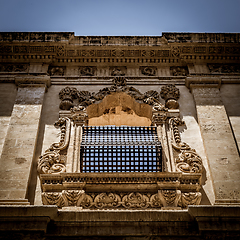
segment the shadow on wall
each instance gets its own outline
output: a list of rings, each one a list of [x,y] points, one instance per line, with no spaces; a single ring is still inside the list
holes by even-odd
[[[17,93],[17,88],[15,84],[11,83],[5,83],[7,84],[1,83],[0,88],[0,116],[10,117],[13,109]]]

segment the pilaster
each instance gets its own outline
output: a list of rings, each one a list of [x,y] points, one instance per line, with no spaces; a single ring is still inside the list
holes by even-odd
[[[213,183],[215,195],[215,204],[240,204],[240,181],[239,177],[240,165],[240,161],[237,148],[226,111],[221,98],[219,89],[221,85],[221,79],[212,77],[188,77],[185,84],[191,89],[196,104],[197,116],[207,156]]]
[[[48,77],[17,77],[15,81],[18,87],[17,94],[11,116],[6,136],[4,143],[0,160],[1,167],[0,174],[0,204],[29,204],[27,197],[28,183],[31,172],[31,168],[34,157],[37,138],[43,101],[46,85],[50,82]]]

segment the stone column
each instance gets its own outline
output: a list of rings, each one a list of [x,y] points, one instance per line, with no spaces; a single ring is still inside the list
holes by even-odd
[[[215,198],[215,204],[240,204],[240,179],[239,175],[240,171],[240,160],[237,148],[226,111],[221,98],[219,88],[221,83],[221,79],[210,77],[208,78],[187,78],[186,83],[191,90],[195,100],[198,120],[207,156],[213,183]]]
[[[0,171],[0,204],[29,204],[27,197],[28,183],[31,172],[31,167],[35,152],[40,121],[41,112],[46,85],[50,81],[49,77],[19,77],[14,80],[18,86],[18,90],[13,109],[1,156],[0,161],[1,168]]]

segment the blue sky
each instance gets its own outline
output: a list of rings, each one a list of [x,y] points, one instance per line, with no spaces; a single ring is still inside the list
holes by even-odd
[[[110,35],[114,36],[121,35],[142,35],[155,36],[160,35],[164,32],[240,32],[240,0],[0,0],[0,31],[39,31],[70,32],[75,32],[75,35],[81,36],[92,35],[96,36],[101,35]]]

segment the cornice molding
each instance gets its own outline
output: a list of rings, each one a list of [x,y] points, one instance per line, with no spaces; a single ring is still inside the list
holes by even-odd
[[[215,42],[222,43],[240,43],[240,33],[187,33],[167,32],[163,32],[161,36],[75,36],[74,32],[0,32],[0,41],[19,42],[19,41],[30,42],[67,42],[71,43],[76,42],[80,45],[139,45],[149,45],[147,46],[168,44],[168,42],[185,43],[191,42],[204,43],[211,43]]]

